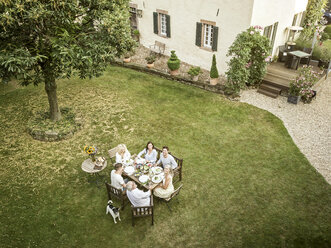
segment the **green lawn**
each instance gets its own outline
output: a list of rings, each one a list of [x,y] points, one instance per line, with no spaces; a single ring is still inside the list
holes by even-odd
[[[0,88],[1,161],[0,180],[0,241],[1,247],[215,247],[331,247],[331,187],[310,164],[294,143],[280,120],[271,114],[249,105],[227,100],[222,96],[153,76],[122,68],[111,67],[102,77],[90,80],[71,79],[58,81],[58,93],[60,105],[72,107],[85,121],[83,129],[72,138],[61,142],[47,143],[34,140],[26,133],[26,123],[34,112],[47,108],[47,100],[43,85],[15,89],[11,86]],[[100,149],[100,154],[108,158],[107,150],[119,143],[126,143],[132,154],[140,151],[148,140],[152,140],[157,146],[168,145],[173,153],[184,159],[183,176],[184,187],[179,197],[179,202],[173,202],[171,214],[163,202],[155,202],[155,226],[150,226],[150,219],[139,219],[135,227],[131,227],[130,206],[121,212],[122,222],[115,225],[111,217],[104,215],[107,199],[105,187],[99,188],[87,182],[87,176],[79,167],[86,156],[82,151],[84,144],[96,144]],[[109,181],[110,166],[104,172]]]

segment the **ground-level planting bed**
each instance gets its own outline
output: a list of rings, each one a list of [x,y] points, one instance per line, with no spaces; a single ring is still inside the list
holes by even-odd
[[[1,158],[0,239],[1,247],[330,247],[331,188],[309,163],[295,145],[280,120],[269,113],[249,105],[226,100],[223,96],[124,68],[110,67],[102,77],[90,80],[71,79],[58,81],[58,94],[60,106],[70,106],[74,112],[84,118],[84,126],[72,138],[58,142],[41,142],[33,139],[25,130],[31,112],[48,105],[43,86],[7,90],[2,87],[0,92]],[[115,225],[111,217],[104,215],[107,199],[106,190],[87,183],[87,175],[79,168],[86,155],[82,151],[85,144],[96,144],[102,156],[108,157],[107,150],[119,143],[126,143],[132,154],[140,151],[148,140],[152,140],[159,147],[166,144],[178,156],[184,158],[183,177],[184,187],[179,197],[179,203],[173,202],[171,214],[163,202],[155,202],[155,225],[151,227],[149,218],[137,220],[135,228],[131,228],[131,215],[129,205],[121,213],[122,222]],[[110,166],[103,172],[109,181]]]

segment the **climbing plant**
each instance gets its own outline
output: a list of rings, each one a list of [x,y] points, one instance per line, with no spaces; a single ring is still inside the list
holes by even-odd
[[[240,89],[245,87],[247,85],[256,85],[260,83],[266,71],[266,67],[267,63],[271,61],[270,50],[271,52],[270,40],[266,37],[261,34],[262,27],[258,26],[254,26],[249,28],[245,31],[237,35],[236,39],[230,47],[228,51],[227,56],[231,58],[227,65],[229,65],[228,70],[226,73],[227,78],[226,87],[226,93],[231,94],[235,94],[239,93]]]
[[[305,17],[303,24],[303,28],[304,28],[301,33],[302,38],[307,40],[311,39],[314,35],[315,31],[320,31],[320,27],[323,22],[323,10],[326,6],[328,0],[309,0],[307,5]]]

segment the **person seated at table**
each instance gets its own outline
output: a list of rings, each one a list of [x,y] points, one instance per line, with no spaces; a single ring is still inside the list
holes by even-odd
[[[129,151],[128,151],[126,146],[124,145],[126,144],[121,144],[119,145],[118,146],[118,152],[116,154],[116,163],[120,163],[126,165],[128,160],[129,162],[131,158],[131,155]]]
[[[117,189],[119,189],[124,190],[126,186],[125,182],[122,176],[123,168],[123,167],[121,163],[116,163],[114,167],[115,167],[115,169],[111,171],[110,178],[111,176],[111,185]]]
[[[164,168],[164,176],[163,183],[155,188],[154,190],[154,194],[156,197],[163,198],[169,198],[170,196],[174,191],[174,187],[172,181],[172,170],[170,165],[165,165]]]
[[[160,155],[160,159],[157,161],[156,165],[158,165],[162,164],[162,166],[167,165],[171,165],[171,168],[174,169],[178,166],[176,161],[175,160],[173,156],[168,153],[169,149],[167,146],[164,146]]]
[[[157,159],[157,152],[154,148],[153,142],[149,141],[146,146],[137,156],[137,158],[142,158],[140,157],[144,155],[144,157],[147,163],[155,163]]]
[[[146,191],[148,192],[141,191],[143,190],[138,189],[136,183],[132,181],[129,181],[127,184],[127,196],[130,201],[134,207],[149,206],[150,204],[150,200],[151,190]]]

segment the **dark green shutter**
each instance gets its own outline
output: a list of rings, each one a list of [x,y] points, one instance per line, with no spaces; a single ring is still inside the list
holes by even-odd
[[[305,10],[302,14],[300,25],[302,27],[303,27],[305,18],[306,16],[306,12]]]
[[[197,22],[196,25],[196,40],[195,44],[200,47],[201,47],[201,43],[202,27],[202,23]]]
[[[170,21],[170,16],[168,15],[166,15],[166,29],[167,37],[170,38],[171,36]]]
[[[271,52],[272,52],[274,44],[277,31],[278,26],[278,22],[276,22],[273,27],[273,30],[271,42]]]
[[[213,37],[212,44],[212,49],[213,51],[217,51],[218,35],[218,28],[217,26],[213,26],[213,35],[212,39]]]
[[[158,34],[158,13],[157,12],[153,12],[153,19],[154,33],[157,34]]]

